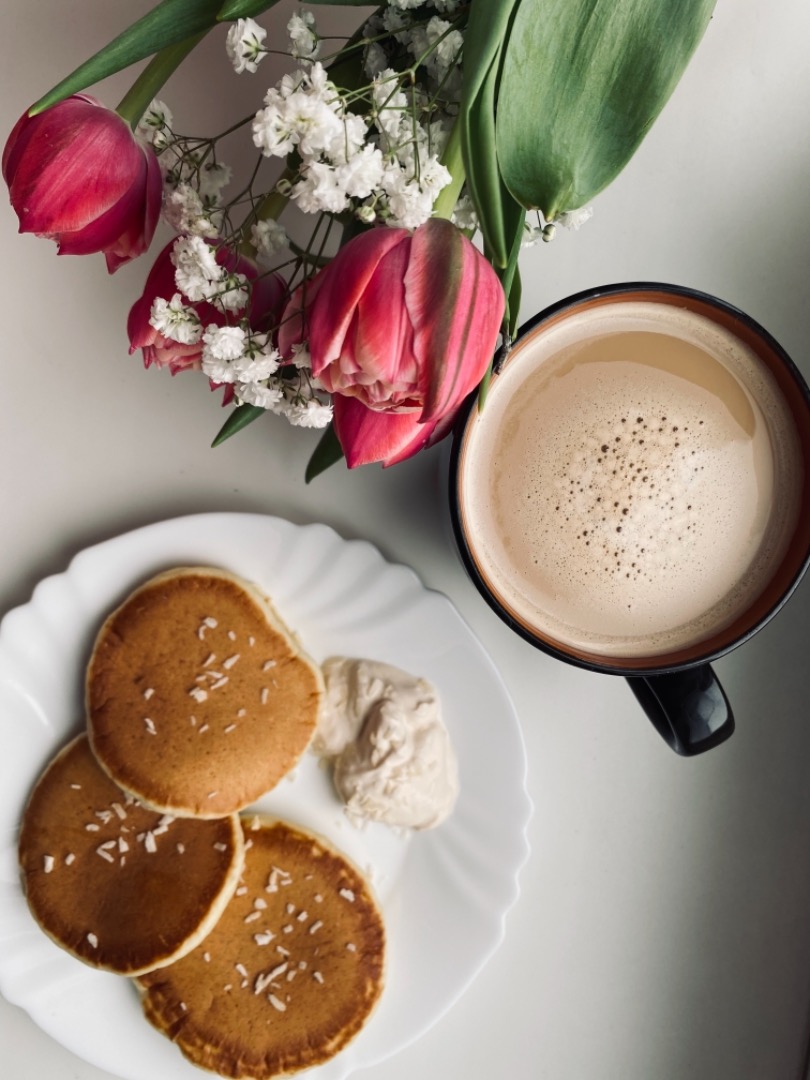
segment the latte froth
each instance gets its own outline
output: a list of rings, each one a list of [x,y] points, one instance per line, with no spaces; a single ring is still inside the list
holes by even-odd
[[[798,511],[799,455],[778,389],[760,361],[738,340],[703,317],[663,305],[627,302],[576,315],[520,344],[496,382],[465,451],[462,469],[465,526],[473,557],[500,600],[527,626],[576,649],[610,657],[660,655],[701,641],[733,621],[759,595],[779,562]]]

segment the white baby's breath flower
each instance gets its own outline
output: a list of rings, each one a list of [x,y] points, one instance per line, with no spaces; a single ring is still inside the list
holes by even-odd
[[[318,213],[322,212],[339,213],[348,207],[348,197],[337,169],[326,162],[313,161],[302,170],[302,178],[293,186],[292,197],[299,208],[306,213]]]
[[[236,398],[243,403],[266,409],[273,410],[275,406],[283,400],[283,393],[281,387],[276,385],[263,385],[255,383],[240,383],[235,388]]]
[[[295,58],[305,60],[315,60],[320,50],[320,40],[314,29],[315,25],[315,18],[313,13],[301,10],[300,14],[293,15],[287,25],[287,29],[291,44],[290,54]]]
[[[258,261],[265,264],[271,263],[274,256],[288,245],[289,239],[283,226],[273,219],[267,219],[255,223],[251,228],[251,241],[256,250]]]
[[[237,373],[232,362],[216,359],[204,351],[201,358],[201,369],[204,375],[210,379],[212,383],[219,385],[228,384],[233,384],[237,378]]]
[[[386,195],[390,214],[389,224],[410,229],[415,229],[428,220],[431,214],[437,194],[448,180],[443,178],[443,172],[449,179],[449,174],[437,161],[429,161],[427,171],[428,183],[424,186],[412,175],[396,163],[387,163],[382,180],[381,186]]]
[[[209,300],[219,288],[225,273],[224,268],[217,263],[215,250],[200,237],[195,235],[179,237],[174,243],[170,257],[175,269],[175,281],[178,288],[191,301]]]
[[[210,301],[218,310],[234,314],[243,310],[247,305],[249,298],[249,285],[248,280],[243,274],[231,273],[224,276],[218,284],[216,291],[210,296]]]
[[[297,426],[309,428],[324,428],[331,422],[333,415],[333,408],[331,404],[325,404],[314,398],[306,402],[288,402],[283,410],[283,414],[293,426]]]
[[[230,166],[224,163],[210,163],[203,166],[199,174],[199,191],[202,197],[216,199],[224,188],[229,184],[232,176],[232,170]]]
[[[566,228],[576,231],[593,216],[593,207],[589,205],[575,210],[563,212],[555,219],[556,223]]]
[[[316,155],[344,136],[345,127],[334,106],[319,97],[299,93],[288,99],[288,115],[296,133],[299,152],[305,157]]]
[[[324,67],[317,61],[308,72],[300,71],[282,78],[277,87],[271,88],[265,96],[265,107],[256,114],[253,123],[253,141],[265,156],[285,156],[296,146],[303,157],[314,157],[338,139],[346,137],[342,103],[335,87],[327,78]]]
[[[196,344],[202,335],[202,327],[197,312],[184,304],[180,293],[175,293],[169,302],[165,298],[157,297],[153,301],[149,321],[151,326],[166,338],[185,344]]]
[[[219,231],[210,209],[205,208],[198,192],[189,183],[180,183],[166,194],[163,206],[163,217],[172,229],[178,232],[199,236],[216,236]]]
[[[311,368],[311,356],[308,347],[306,343],[300,343],[292,345],[292,365],[298,370]]]
[[[371,195],[381,182],[384,170],[384,163],[381,151],[368,143],[347,162],[339,166],[336,173],[339,183],[350,197],[362,199]]]
[[[423,191],[430,193],[435,198],[444,187],[451,182],[452,176],[445,166],[443,166],[435,155],[431,155],[422,165],[419,176],[419,184]]]
[[[368,78],[373,79],[380,73],[388,67],[388,58],[382,46],[377,42],[372,41],[366,48],[364,55],[364,70]]]
[[[166,147],[171,136],[173,117],[171,112],[164,102],[156,98],[152,101],[136,127],[136,136],[144,142],[150,144],[159,152]]]
[[[474,232],[478,227],[478,218],[471,198],[467,195],[463,195],[457,202],[451,217],[452,223],[456,225],[461,230],[469,232]]]
[[[245,350],[246,334],[242,328],[231,326],[219,327],[212,325],[207,327],[203,335],[203,362],[208,357],[215,360],[226,361],[232,361],[242,356]]]
[[[339,128],[335,125],[333,137],[323,146],[323,152],[332,164],[338,165],[345,164],[361,151],[366,144],[366,138],[369,129],[364,117],[353,114],[343,114],[342,109],[337,113],[343,125]]]
[[[524,220],[523,233],[521,244],[522,249],[533,247],[543,239],[543,226],[539,224],[535,225],[531,224],[528,220]]]
[[[226,41],[226,51],[237,74],[244,72],[255,73],[259,63],[267,51],[263,44],[267,32],[251,18],[237,20],[229,29]]]
[[[294,149],[296,141],[294,132],[278,104],[269,101],[266,106],[256,114],[252,126],[253,139],[254,143],[264,156],[273,157],[285,157]]]
[[[422,6],[426,3],[426,0],[389,0],[391,8],[402,11],[415,9]]]
[[[238,374],[239,383],[250,384],[266,383],[268,379],[278,371],[280,355],[271,353],[261,354],[253,359],[246,357],[239,360],[235,366]]]
[[[431,60],[436,77],[441,80],[451,66],[460,62],[463,43],[463,36],[460,31],[452,28],[452,24],[434,15],[428,24],[427,29],[428,43],[436,46],[431,54]]]

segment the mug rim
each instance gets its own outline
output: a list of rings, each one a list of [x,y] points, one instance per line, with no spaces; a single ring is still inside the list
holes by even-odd
[[[671,673],[709,664],[728,654],[751,639],[781,610],[795,591],[810,565],[810,542],[805,543],[805,550],[795,571],[774,601],[754,623],[731,641],[702,650],[699,642],[695,647],[700,654],[684,659],[665,662],[666,653],[648,658],[607,656],[602,660],[568,651],[563,643],[544,639],[515,617],[494,593],[479,570],[467,540],[462,522],[459,475],[462,454],[479,394],[475,390],[463,405],[453,430],[449,469],[449,504],[451,523],[458,552],[467,573],[482,597],[513,632],[544,653],[580,668],[604,674],[613,674],[631,678]],[[768,330],[742,309],[709,293],[691,287],[652,281],[631,281],[614,283],[584,289],[551,304],[521,324],[511,345],[519,342],[539,325],[586,301],[640,293],[655,293],[691,299],[723,312],[761,340],[780,362],[803,401],[810,416],[810,388],[794,361]],[[805,470],[810,469],[810,459],[805,455]],[[508,353],[502,364],[509,364]]]

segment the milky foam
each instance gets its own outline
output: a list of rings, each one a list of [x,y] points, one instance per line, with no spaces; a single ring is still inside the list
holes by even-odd
[[[799,509],[800,458],[783,402],[770,374],[746,347],[703,317],[662,304],[620,303],[575,316],[517,347],[493,388],[462,458],[465,521],[473,556],[501,599],[521,620],[560,641],[599,654],[619,656],[658,655],[700,641],[735,619],[761,592],[781,558]]]

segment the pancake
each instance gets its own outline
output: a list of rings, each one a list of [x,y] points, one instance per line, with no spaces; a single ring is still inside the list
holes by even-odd
[[[105,621],[97,637],[87,673],[86,694],[89,735],[98,761],[117,784],[150,806],[178,816],[218,817],[244,808],[277,784],[297,763],[314,735],[323,688],[321,670],[308,658],[259,591],[230,573],[210,568],[182,568],[159,575],[140,587]]]
[[[146,1019],[175,1042],[190,1062],[226,1077],[262,1080],[322,1064],[343,1048],[362,1028],[380,995],[383,982],[385,936],[381,915],[361,874],[347,860],[320,839],[282,822],[256,818],[245,824],[246,852],[243,880],[216,927],[202,945],[171,967],[138,978]]]
[[[202,941],[217,921],[237,885],[244,855],[242,832],[237,815],[214,821],[174,819],[147,809],[121,791],[98,766],[84,734],[70,742],[52,761],[36,784],[25,810],[19,838],[19,858],[24,890],[30,908],[39,925],[58,944],[91,966],[129,975],[152,970],[178,959]]]

